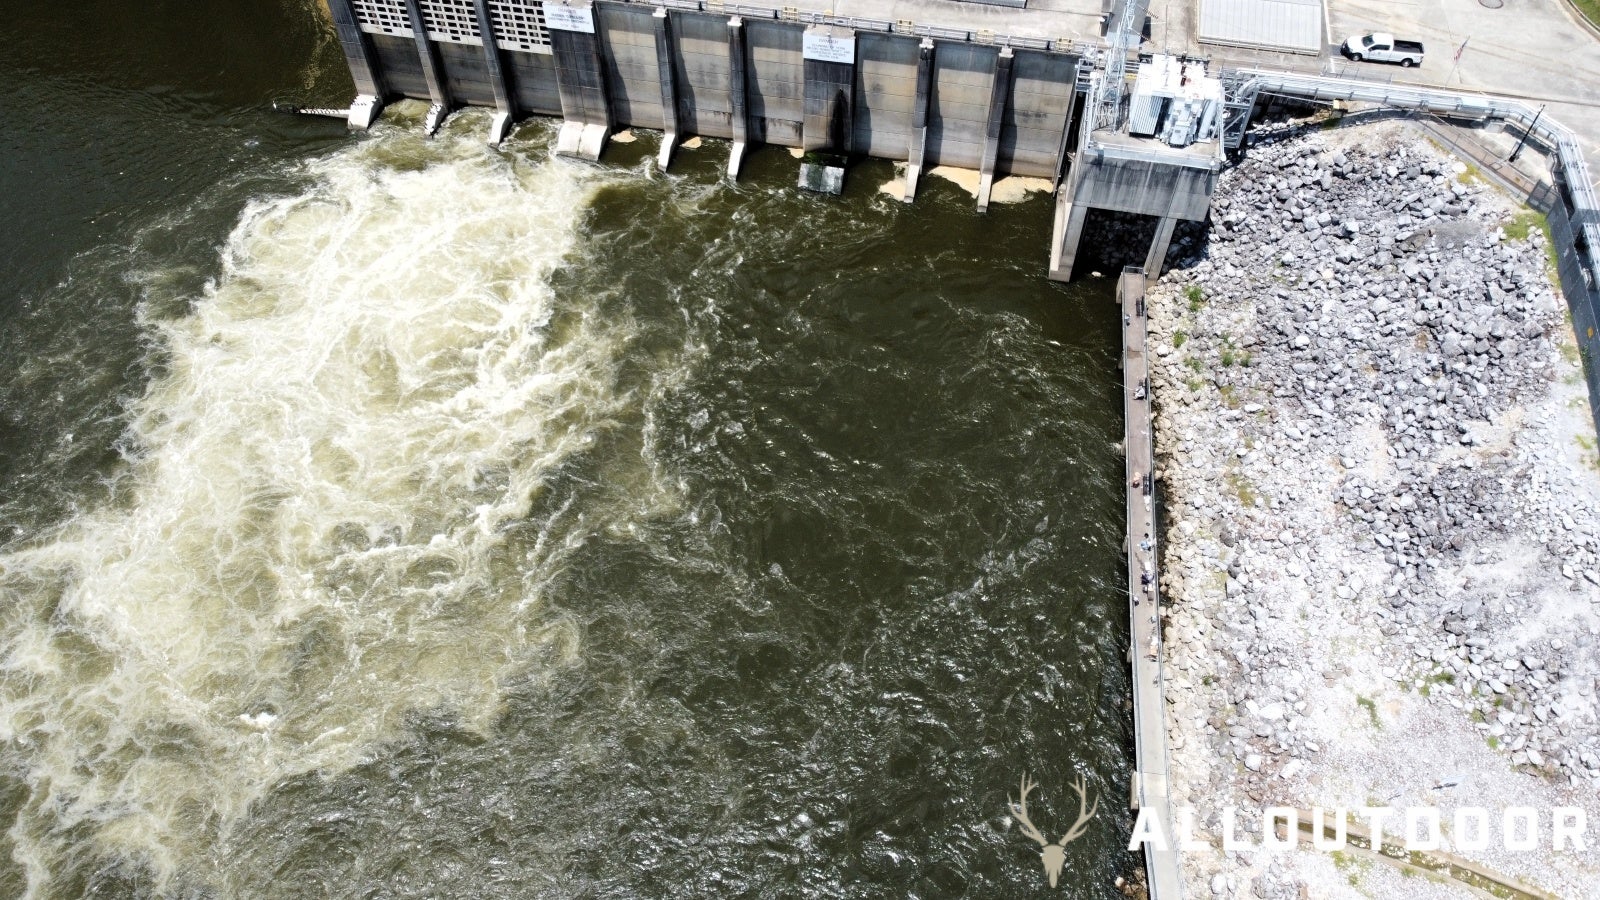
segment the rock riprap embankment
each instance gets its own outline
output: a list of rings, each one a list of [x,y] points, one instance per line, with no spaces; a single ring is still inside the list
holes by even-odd
[[[1405,126],[1390,124],[1324,131],[1285,129],[1259,137],[1244,161],[1221,176],[1207,242],[1163,277],[1150,294],[1157,449],[1168,509],[1164,566],[1174,798],[1214,826],[1221,806],[1513,805],[1586,805],[1599,824],[1600,738],[1595,694],[1600,668],[1600,472],[1596,472],[1594,430],[1563,300],[1552,286],[1545,239],[1535,219]],[[1386,883],[1393,871],[1335,872],[1327,856],[1307,851],[1286,856],[1191,854],[1185,860],[1191,886],[1226,896],[1299,897],[1299,885]],[[1588,896],[1597,869],[1486,850],[1479,858],[1569,896]],[[1407,884],[1407,896],[1453,896],[1446,887]]]

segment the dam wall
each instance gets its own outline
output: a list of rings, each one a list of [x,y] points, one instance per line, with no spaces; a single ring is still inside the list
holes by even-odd
[[[915,173],[939,164],[981,171],[986,179],[1011,174],[1059,179],[1065,161],[1083,46],[1065,39],[1015,38],[946,28],[696,0],[576,0],[566,3],[531,0],[330,0],[330,9],[358,91],[372,98],[351,123],[365,128],[384,101],[408,97],[431,102],[430,130],[461,106],[493,107],[500,112],[491,142],[498,143],[511,122],[529,116],[556,116],[564,121],[557,152],[597,159],[608,133],[629,127],[663,131],[663,165],[677,142],[696,135],[733,141],[729,172],[737,175],[739,154],[755,143],[911,162]]]

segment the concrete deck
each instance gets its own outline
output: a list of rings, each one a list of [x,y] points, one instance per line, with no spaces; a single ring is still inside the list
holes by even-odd
[[[1130,794],[1135,809],[1149,809],[1160,822],[1164,835],[1174,835],[1168,788],[1168,757],[1162,662],[1164,650],[1160,635],[1158,547],[1156,541],[1152,464],[1153,460],[1153,426],[1148,383],[1144,305],[1145,275],[1141,270],[1124,271],[1118,284],[1118,297],[1124,319],[1122,355],[1125,415],[1125,487],[1126,493],[1128,590],[1131,627],[1130,657],[1133,685],[1135,753],[1136,769]],[[1181,896],[1178,851],[1145,851],[1151,900],[1172,900]]]
[[[1016,36],[1048,40],[1100,43],[1101,0],[1031,0],[1025,9],[951,0],[744,0],[740,2],[729,1],[722,5],[728,10],[746,14],[746,10],[792,7],[803,13],[894,23],[905,21],[920,25],[974,33],[986,31],[998,36]],[[711,0],[703,0],[709,10],[717,7]]]

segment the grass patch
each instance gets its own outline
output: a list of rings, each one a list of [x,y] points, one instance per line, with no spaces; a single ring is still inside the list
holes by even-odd
[[[1204,304],[1204,295],[1202,290],[1197,284],[1191,284],[1185,290],[1184,294],[1188,301],[1188,307],[1190,312],[1198,312]]]
[[[1204,362],[1198,356],[1190,355],[1185,360],[1185,364],[1194,371],[1198,372],[1204,370]]]
[[[1579,434],[1574,436],[1576,442],[1580,448],[1580,458],[1583,463],[1590,468],[1600,471],[1600,450],[1594,437]]]
[[[1230,409],[1237,409],[1240,404],[1233,385],[1219,385],[1218,390],[1222,398],[1225,405]]]
[[[1464,166],[1464,170],[1456,176],[1456,180],[1463,185],[1469,185],[1477,183],[1481,183],[1485,181],[1484,177],[1480,169],[1470,162],[1462,161]]]
[[[1365,868],[1364,862],[1352,854],[1345,851],[1333,851],[1330,855],[1332,861],[1338,871],[1345,875],[1348,882],[1352,887],[1359,887],[1362,874]]]
[[[1600,0],[1572,0],[1572,4],[1593,24],[1600,25]]]
[[[1498,750],[1500,746],[1499,739],[1493,735],[1489,735],[1486,740],[1487,746],[1492,750]]]
[[[1247,508],[1253,508],[1259,498],[1254,485],[1249,479],[1237,472],[1231,472],[1224,477],[1229,488],[1234,494],[1242,505]]]
[[[1543,215],[1531,209],[1523,209],[1514,215],[1511,220],[1502,226],[1507,237],[1513,240],[1526,241],[1536,227],[1548,233],[1548,223]]]
[[[1181,348],[1188,339],[1188,334],[1180,329],[1174,332],[1172,339],[1172,346],[1175,348]]]
[[[1580,362],[1581,358],[1579,350],[1575,343],[1568,341],[1563,341],[1559,346],[1559,351],[1563,359],[1570,364],[1576,364]]]
[[[1195,378],[1191,378],[1186,381],[1186,386],[1193,392],[1199,392],[1205,386],[1205,382],[1203,379]]]
[[[1525,208],[1513,216],[1511,220],[1502,226],[1507,238],[1517,241],[1526,241],[1531,233],[1536,229],[1544,235],[1544,246],[1548,271],[1552,276],[1558,271],[1558,263],[1555,247],[1548,219],[1544,214],[1532,209]]]
[[[1378,716],[1375,702],[1370,698],[1358,694],[1356,701],[1357,705],[1366,710],[1369,716],[1371,723],[1374,728],[1381,728],[1381,723]]]

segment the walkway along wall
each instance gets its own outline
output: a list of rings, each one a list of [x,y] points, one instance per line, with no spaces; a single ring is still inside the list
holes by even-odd
[[[665,134],[660,161],[665,167],[677,142],[696,135],[730,140],[729,174],[736,177],[745,146],[756,143],[870,156],[913,163],[906,198],[915,192],[917,176],[931,166],[946,165],[981,171],[985,186],[1005,173],[1057,179],[1064,161],[1081,46],[1059,41],[1008,39],[1005,46],[986,35],[696,0],[568,0],[328,0],[338,37],[361,95],[352,109],[351,126],[368,127],[385,101],[403,97],[431,101],[430,130],[458,106],[485,106],[498,110],[490,141],[498,144],[513,120],[540,114],[564,119],[557,152],[594,159],[613,129],[656,128]]]

